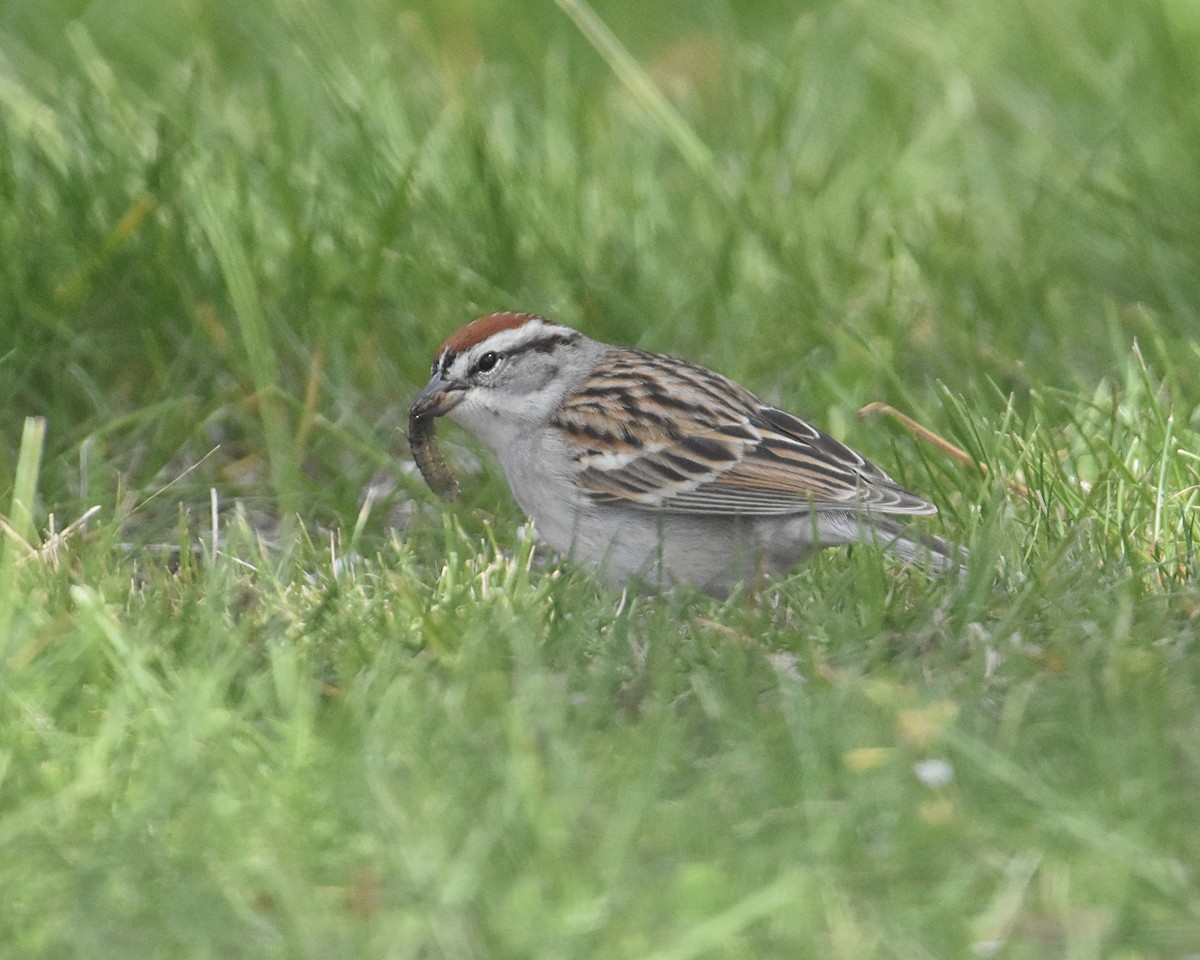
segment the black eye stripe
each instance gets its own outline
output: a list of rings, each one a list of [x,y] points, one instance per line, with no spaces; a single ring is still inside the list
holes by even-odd
[[[514,344],[511,349],[490,351],[486,351],[469,366],[465,376],[471,377],[489,372],[512,357],[527,354],[555,354],[561,346],[576,343],[582,335],[577,332],[566,328],[546,330],[538,337]],[[462,353],[447,348],[442,355],[434,362],[434,373],[446,377]]]
[[[488,351],[480,356],[473,366],[472,373],[485,373],[494,369],[503,357],[501,353],[494,351]]]

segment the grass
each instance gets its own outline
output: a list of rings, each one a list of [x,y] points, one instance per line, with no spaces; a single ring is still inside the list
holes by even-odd
[[[950,6],[919,0],[858,4],[695,4],[653,13],[624,0],[440,4],[13,0],[0,11],[0,450],[0,884],[0,942],[13,957],[813,957],[1192,958],[1200,945],[1195,808],[1200,797],[1197,504],[1200,499],[1200,210],[1197,18],[1189,3]],[[708,362],[846,439],[942,508],[931,528],[972,547],[964,584],[933,583],[868,549],[827,553],[753,597],[617,596],[537,550],[501,478],[461,434],[442,431],[467,495],[447,508],[405,467],[404,416],[438,342],[466,318],[508,307],[541,310],[595,335]],[[967,450],[986,470],[963,469],[884,420],[855,417],[872,400],[897,406]]]

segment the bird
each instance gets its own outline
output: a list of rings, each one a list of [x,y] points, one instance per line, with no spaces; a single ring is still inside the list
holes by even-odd
[[[721,599],[741,584],[754,588],[763,577],[786,573],[818,548],[868,541],[935,575],[963,568],[966,550],[893,518],[936,514],[936,505],[900,486],[868,459],[805,421],[766,402],[733,380],[687,360],[598,341],[572,328],[531,313],[498,312],[468,322],[444,341],[433,360],[430,379],[411,405],[410,423],[444,416],[466,430],[495,456],[515,499],[543,542],[571,561],[585,565],[612,586],[666,589],[685,583]]]

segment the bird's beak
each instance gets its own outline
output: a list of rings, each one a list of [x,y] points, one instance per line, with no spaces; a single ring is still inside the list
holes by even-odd
[[[410,409],[410,417],[439,417],[451,411],[465,396],[461,387],[457,386],[451,381],[444,380],[439,372],[433,376],[414,401]]]

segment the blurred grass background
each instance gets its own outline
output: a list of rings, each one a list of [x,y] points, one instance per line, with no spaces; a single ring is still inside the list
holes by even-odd
[[[1194,815],[1200,776],[1195,532],[1200,482],[1200,7],[1185,1],[745,3],[518,2],[6,0],[0,10],[0,498],[9,518],[0,570],[0,888],[9,891],[0,937],[19,956],[1192,957],[1200,946]],[[466,478],[467,502],[444,511],[404,466],[404,414],[439,341],[473,315],[508,308],[541,311],[596,336],[707,362],[846,439],[942,507],[938,531],[972,545],[971,575],[961,591],[899,572],[868,551],[823,556],[756,602],[613,597],[569,569],[535,562],[502,480],[488,466]],[[967,472],[856,409],[875,399],[895,404],[964,447],[990,471]],[[45,445],[24,430],[29,416],[45,418]],[[85,530],[54,536],[95,506]]]

